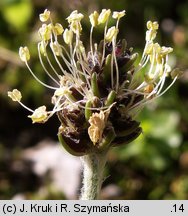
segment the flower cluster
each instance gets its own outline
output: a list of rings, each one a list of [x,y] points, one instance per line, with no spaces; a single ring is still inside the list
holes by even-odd
[[[43,69],[49,77],[54,83],[54,87],[48,84],[39,79],[29,66],[30,54],[27,47],[20,47],[19,52],[20,57],[36,80],[44,86],[52,90],[52,100],[53,108],[50,112],[44,105],[33,110],[24,105],[21,101],[22,95],[16,88],[12,92],[8,92],[8,96],[19,103],[31,113],[28,117],[32,119],[33,123],[43,123],[56,113],[60,121],[60,125],[58,135],[61,142],[66,149],[74,155],[84,155],[94,151],[94,152],[106,150],[111,146],[116,146],[131,142],[139,136],[142,130],[139,123],[135,120],[135,116],[143,107],[147,103],[159,97],[168,90],[178,77],[180,73],[177,69],[172,71],[168,63],[168,55],[174,50],[170,47],[160,46],[158,43],[154,42],[157,32],[159,26],[157,22],[147,21],[146,42],[145,47],[139,63],[135,66],[135,62],[138,57],[138,53],[132,53],[133,50],[128,48],[125,40],[117,40],[119,31],[119,21],[125,15],[125,11],[118,12],[104,9],[99,13],[95,10],[89,17],[91,25],[89,50],[81,39],[82,29],[81,21],[85,16],[76,10],[67,17],[68,27],[64,29],[62,25],[58,23],[53,23],[50,12],[47,8],[39,17],[42,24],[38,32],[40,37],[38,45],[38,51],[39,59]],[[104,31],[103,37],[100,43],[93,43],[93,31],[102,24]],[[163,89],[165,81],[170,74],[173,80],[167,88]],[[54,66],[48,53],[51,52],[59,69]],[[115,19],[115,25],[109,28],[109,19]]]

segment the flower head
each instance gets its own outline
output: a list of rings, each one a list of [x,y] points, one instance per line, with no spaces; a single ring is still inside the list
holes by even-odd
[[[119,21],[125,14],[125,10],[120,12],[114,11],[111,17],[111,10],[103,9],[100,14],[96,10],[89,16],[91,27],[89,43],[90,47],[87,51],[87,43],[81,39],[82,26],[81,20],[85,17],[75,9],[67,18],[68,25],[65,29],[60,23],[53,23],[50,17],[50,13],[47,9],[40,15],[40,19],[43,23],[39,30],[40,40],[38,44],[38,49],[39,59],[44,71],[55,85],[50,85],[39,79],[30,67],[28,61],[30,57],[29,51],[27,47],[21,47],[19,51],[20,58],[25,63],[33,77],[41,84],[52,91],[52,98],[53,110],[47,111],[44,105],[34,110],[30,109],[21,102],[21,93],[16,89],[8,93],[9,97],[18,102],[32,113],[27,117],[31,118],[33,123],[45,123],[52,115],[57,114],[60,121],[60,125],[58,135],[60,140],[63,145],[71,154],[79,156],[87,154],[91,152],[99,152],[106,150],[112,146],[117,146],[128,143],[137,138],[142,131],[139,123],[135,119],[136,114],[148,103],[159,97],[167,91],[180,75],[181,73],[178,69],[172,70],[169,64],[168,57],[173,50],[171,47],[162,46],[155,42],[156,37],[159,26],[157,22],[147,21],[146,42],[145,47],[141,58],[138,64],[135,63],[138,56],[133,50],[128,48],[125,40],[118,39],[119,26]],[[93,35],[94,31],[100,24],[104,24],[104,31],[102,40],[98,43],[93,43]],[[170,75],[173,80],[169,86],[164,90],[164,86],[166,79]],[[114,18],[116,22],[115,26],[110,27],[108,23],[110,18]],[[59,68],[54,67],[50,57],[53,56]],[[63,41],[60,38],[62,35]]]

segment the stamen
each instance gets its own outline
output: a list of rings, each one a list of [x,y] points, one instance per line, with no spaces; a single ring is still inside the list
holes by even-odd
[[[63,68],[57,57],[53,48],[52,46],[51,48],[52,52],[55,59],[60,69],[65,76],[69,75],[68,74]],[[52,41],[51,41],[52,43],[54,42]],[[62,54],[59,55],[62,56]]]
[[[104,37],[103,41],[104,39],[103,44],[103,51],[102,55],[101,66],[102,66],[104,61],[105,55],[105,51],[106,39],[105,41],[107,31],[108,23],[108,19],[107,19],[104,30]]]
[[[85,78],[89,89],[91,89],[91,85],[88,78],[89,73],[87,76],[86,71],[88,70],[85,70],[85,68],[83,64],[82,58],[79,56],[81,58],[77,58],[79,59],[79,64],[80,62],[83,72],[83,74]],[[78,73],[77,72],[77,74],[78,74]]]
[[[59,78],[59,74],[58,73],[55,69],[50,60],[47,52],[46,51],[46,56],[48,63],[57,77]]]
[[[17,102],[24,108],[31,112],[33,112],[35,111],[31,109],[25,105],[20,101]]]
[[[114,60],[116,71],[116,93],[118,91],[119,87],[119,70],[117,62],[117,60],[115,51],[116,41],[115,37],[112,41],[113,52]]]
[[[41,55],[40,48],[41,44],[39,42],[38,47],[38,54],[40,62],[44,70],[47,74],[55,83],[59,85],[58,81],[53,77],[52,76],[48,71],[44,65]]]
[[[114,76],[113,72],[114,68],[113,67],[113,63],[114,55],[112,55],[111,60],[111,87],[113,90],[114,86],[114,81],[113,74]]]
[[[157,95],[156,99],[157,98],[161,96],[168,91],[171,87],[176,81],[178,78],[178,76],[176,76],[171,83],[161,94]]]
[[[95,65],[94,57],[93,48],[92,35],[93,31],[93,27],[92,25],[90,32],[90,48],[92,57],[93,65]]]

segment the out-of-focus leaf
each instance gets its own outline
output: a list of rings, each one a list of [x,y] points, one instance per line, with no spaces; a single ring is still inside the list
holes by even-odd
[[[31,0],[21,0],[19,1],[9,1],[9,4],[3,4],[1,8],[1,12],[8,24],[10,24],[10,28],[13,28],[18,31],[23,31],[30,20],[32,15],[32,5],[30,1]]]
[[[165,141],[169,146],[174,147],[178,147],[181,143],[181,137],[178,131],[178,125],[180,118],[179,114],[176,112],[164,111],[160,111],[162,112],[154,112],[157,114],[152,115],[152,119],[143,120],[143,124],[142,125],[144,133],[147,135],[157,139],[161,139]]]
[[[180,118],[178,113],[171,111],[159,110],[161,111],[153,110],[147,110],[147,108],[143,114],[140,118],[142,123],[141,125],[143,129],[143,134],[137,139],[133,142],[127,145],[120,149],[117,149],[119,159],[125,161],[130,160],[134,161],[135,165],[141,167],[147,168],[152,170],[161,171],[165,169],[170,166],[171,162],[170,162],[172,158],[178,158],[178,153],[177,148],[180,146],[182,139],[180,132],[178,132],[178,126]]]

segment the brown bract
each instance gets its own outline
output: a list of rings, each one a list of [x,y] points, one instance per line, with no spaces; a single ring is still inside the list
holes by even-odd
[[[107,120],[108,116],[108,113],[103,112],[105,111],[100,111],[100,113],[93,113],[89,120],[90,126],[88,129],[88,133],[90,138],[94,145],[98,142],[100,142],[101,141],[103,132],[106,125]]]

